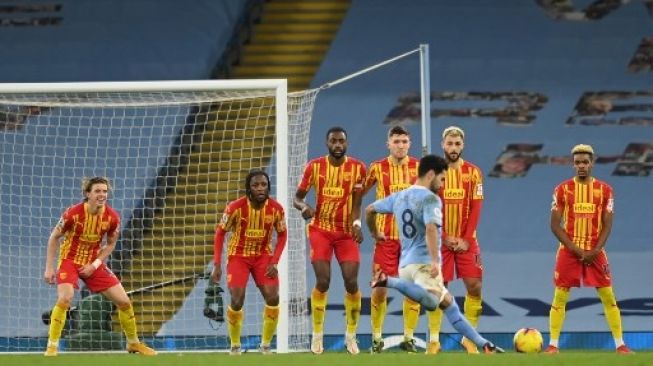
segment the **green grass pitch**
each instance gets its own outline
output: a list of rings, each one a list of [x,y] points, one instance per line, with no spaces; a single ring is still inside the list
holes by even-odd
[[[599,351],[580,351],[576,350],[554,355],[537,354],[531,355],[511,353],[492,355],[469,355],[458,352],[448,352],[433,356],[392,352],[375,355],[365,353],[355,356],[344,353],[331,352],[317,356],[305,353],[264,356],[257,353],[247,353],[240,356],[230,356],[225,353],[162,353],[154,357],[146,357],[121,353],[90,354],[62,353],[59,357],[47,358],[37,354],[22,355],[0,354],[0,362],[3,366],[44,365],[60,365],[64,366],[79,365],[106,366],[144,366],[151,365],[161,366],[170,365],[213,366],[223,364],[231,366],[255,365],[260,366],[297,366],[301,365],[320,366],[395,366],[432,366],[436,365],[469,366],[522,366],[559,366],[564,365],[583,366],[624,366],[635,365],[648,366],[653,365],[653,352],[639,352],[634,355],[618,355],[611,352]]]

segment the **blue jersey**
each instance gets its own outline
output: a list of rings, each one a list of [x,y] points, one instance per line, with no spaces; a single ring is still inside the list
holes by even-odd
[[[405,190],[395,193],[383,199],[374,202],[373,207],[377,213],[392,213],[396,221],[399,233],[401,245],[401,253],[399,267],[401,268],[411,264],[430,264],[432,260],[425,240],[426,229],[425,225],[429,223],[435,224],[438,229],[438,254],[440,243],[442,220],[442,204],[440,198],[434,193],[425,187],[414,185]]]

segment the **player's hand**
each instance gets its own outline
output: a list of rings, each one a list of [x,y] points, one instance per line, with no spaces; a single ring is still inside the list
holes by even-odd
[[[55,271],[51,268],[46,268],[45,272],[44,273],[44,281],[49,284],[55,284]]]
[[[456,238],[452,237],[446,237],[443,241],[444,246],[451,250],[454,250],[455,252],[456,243],[457,245]]]
[[[379,244],[379,242],[387,241],[386,240],[386,238],[383,232],[377,231],[376,233],[372,234],[374,241],[375,239],[375,244]]]
[[[598,255],[599,253],[599,251],[592,249],[593,250],[585,251],[583,256],[582,259],[581,259],[584,264],[588,265],[592,264]]]
[[[95,271],[97,269],[91,264],[84,264],[79,271],[79,277],[83,279],[89,278]]]
[[[579,258],[579,260],[583,261],[585,256],[585,252],[576,245],[574,244],[571,248],[570,250],[573,254]]]
[[[301,214],[303,218],[303,219],[307,220],[313,218],[315,214],[315,211],[310,205],[306,204],[306,206],[301,210]]]
[[[454,249],[455,252],[460,253],[464,252],[468,250],[470,245],[468,241],[462,238],[456,238],[456,243]]]
[[[265,276],[269,278],[275,278],[278,276],[278,272],[277,265],[275,264],[269,264],[266,269]]]
[[[221,266],[217,265],[219,266],[214,266],[214,267],[211,273],[211,280],[215,283],[219,283],[221,278],[222,272]]]
[[[432,278],[434,278],[438,276],[440,272],[440,266],[438,262],[432,262],[431,265],[430,273]]]
[[[361,243],[363,242],[363,236],[361,227],[357,226],[354,225],[352,228],[353,237],[356,242],[360,244]]]

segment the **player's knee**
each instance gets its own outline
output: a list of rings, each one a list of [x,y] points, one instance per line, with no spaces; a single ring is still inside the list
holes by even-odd
[[[328,277],[323,277],[321,278],[317,278],[315,287],[321,292],[326,292],[329,290],[330,282],[330,278]]]
[[[446,293],[443,297],[439,304],[439,307],[444,310],[445,309],[450,306],[453,302],[454,301],[452,296],[448,293]]]
[[[352,278],[354,279],[345,279],[344,285],[347,292],[351,294],[358,292],[358,283],[356,278]]]
[[[232,298],[230,304],[230,308],[234,311],[240,311],[242,308],[244,304],[244,299]]]
[[[63,294],[59,294],[57,298],[57,302],[56,302],[59,307],[66,308],[70,308],[71,304],[74,294],[73,295]]]
[[[467,284],[467,291],[468,295],[476,297],[481,297],[482,286],[482,282],[480,280],[478,281],[473,281]]]
[[[271,306],[278,306],[279,304],[279,296],[277,295],[267,295],[265,299],[266,305]]]
[[[127,297],[123,298],[117,299],[114,301],[114,303],[118,309],[124,310],[128,309],[132,306],[131,303],[130,299]]]
[[[378,304],[386,301],[387,297],[387,288],[377,287],[372,289],[371,298],[374,302],[376,304]]]

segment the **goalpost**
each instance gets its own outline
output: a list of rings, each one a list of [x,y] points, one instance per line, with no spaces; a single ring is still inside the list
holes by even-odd
[[[109,264],[130,294],[135,308],[140,337],[158,350],[228,349],[226,325],[207,319],[201,312],[208,306],[205,291],[212,266],[214,228],[226,204],[244,194],[244,177],[250,169],[261,168],[269,172],[273,183],[273,196],[285,207],[290,237],[279,267],[281,312],[276,341],[277,352],[308,350],[310,332],[307,305],[304,222],[292,205],[292,197],[306,162],[311,115],[318,89],[288,94],[286,80],[213,80],[209,81],[109,82],[35,84],[0,84],[0,332],[0,351],[44,351],[47,331],[40,314],[51,309],[56,299],[56,290],[42,281],[47,237],[65,208],[82,200],[80,181],[85,176],[107,175],[114,185],[108,202],[121,216],[121,236]],[[62,339],[63,350],[95,350],[124,349],[124,342],[114,309],[96,296],[76,296]],[[247,290],[242,338],[244,350],[259,346],[263,300],[251,280]],[[229,297],[224,293],[225,309]]]

